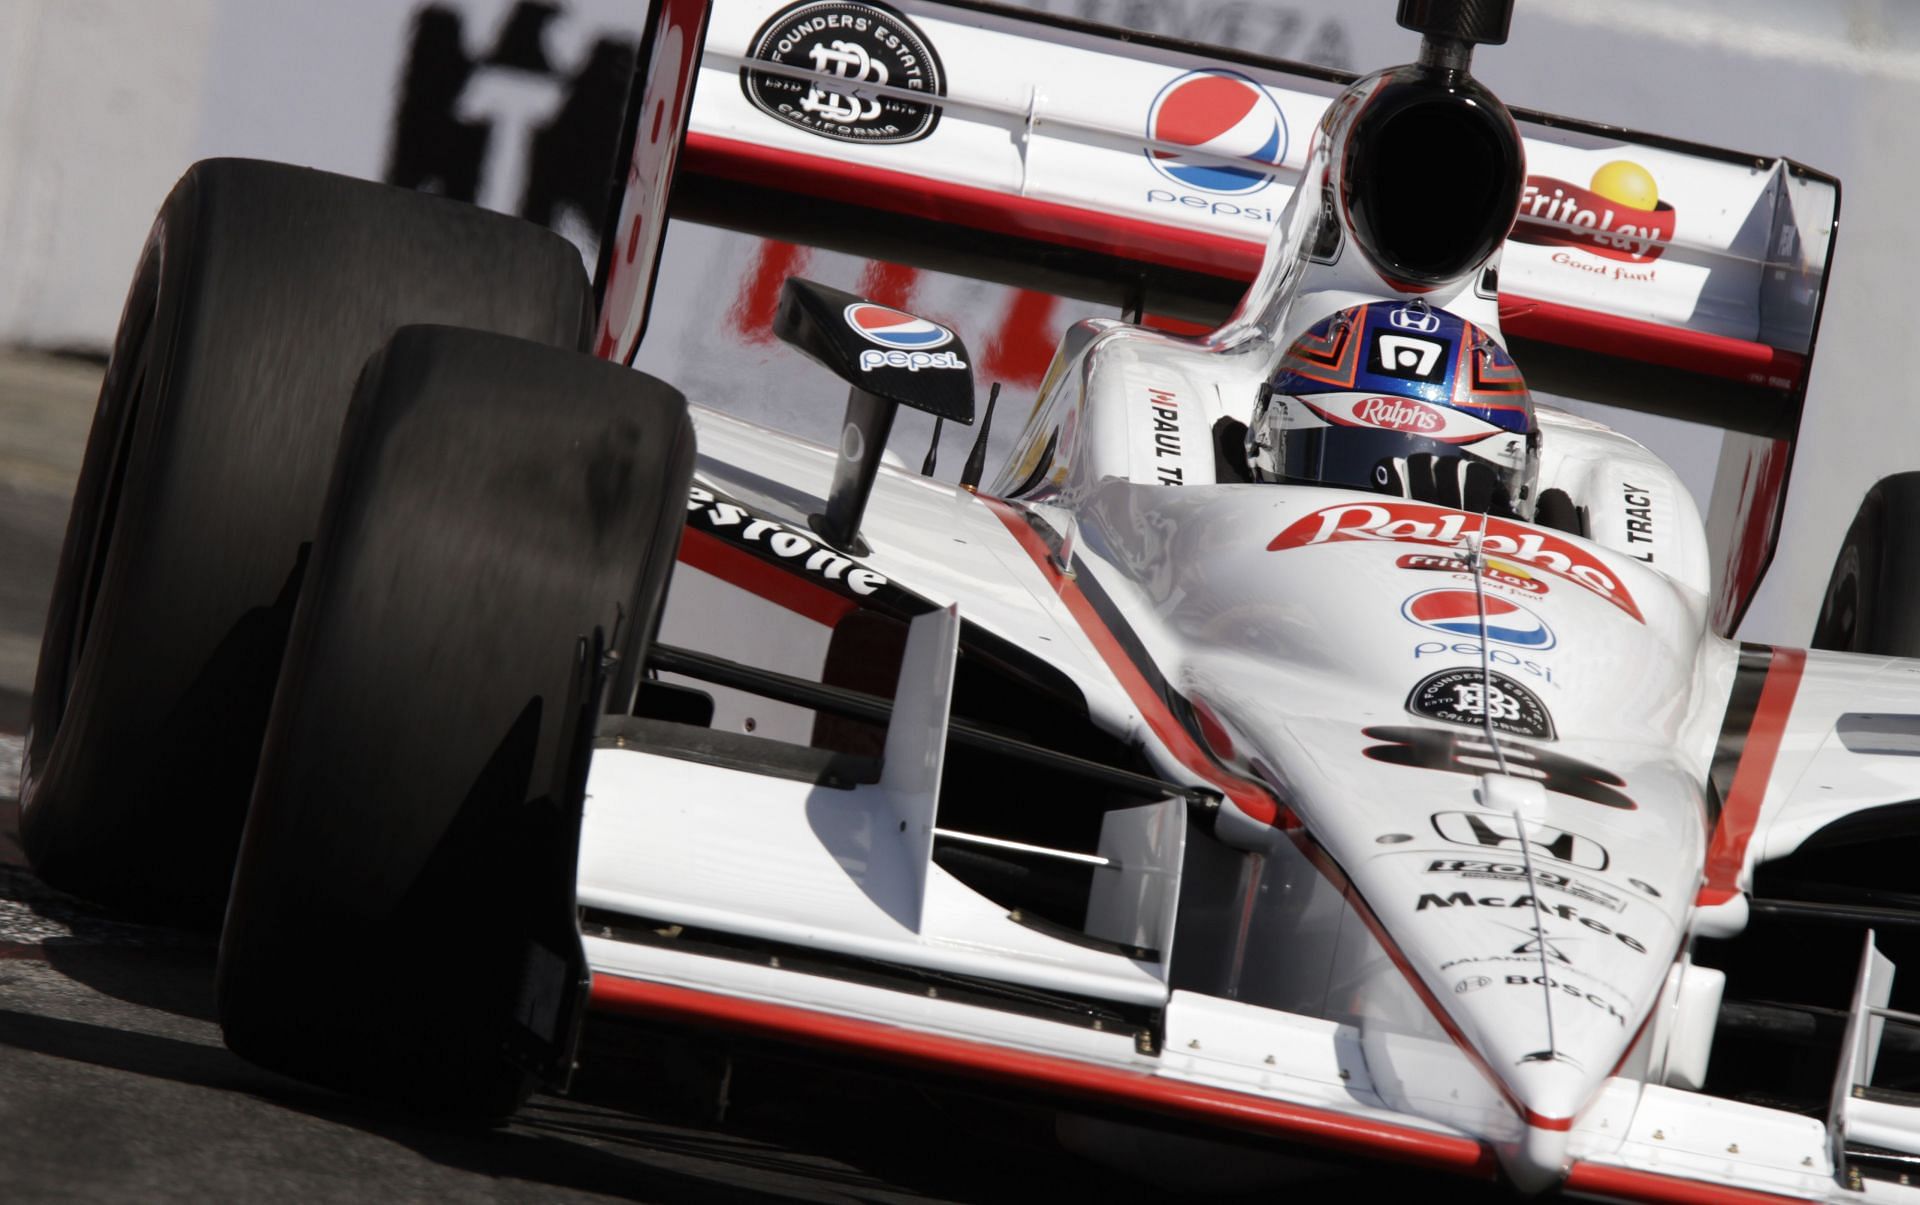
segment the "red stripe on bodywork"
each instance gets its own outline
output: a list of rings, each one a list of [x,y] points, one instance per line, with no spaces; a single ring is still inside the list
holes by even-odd
[[[591,1005],[606,1012],[750,1031],[911,1066],[939,1070],[973,1078],[1034,1085],[1104,1102],[1116,1102],[1271,1134],[1356,1155],[1382,1156],[1428,1168],[1492,1179],[1496,1164],[1489,1150],[1476,1141],[1175,1080],[1144,1072],[1123,1070],[991,1044],[920,1032],[879,1022],[602,974],[593,977]]]
[[[683,531],[678,560],[691,567],[706,572],[812,621],[831,627],[858,605],[819,583],[767,563],[707,532],[689,526]]]
[[[1640,362],[1785,390],[1797,388],[1806,373],[1806,356],[1752,341],[1672,326],[1503,293],[1499,300],[1501,327],[1505,334]]]
[[[1584,1162],[1575,1162],[1564,1183],[1565,1191],[1664,1205],[1804,1205],[1804,1199],[1636,1170]]]
[[[1696,900],[1701,907],[1722,904],[1740,894],[1738,878],[1744,864],[1746,847],[1754,832],[1785,728],[1802,677],[1806,656],[1802,650],[1776,648],[1736,770],[1707,854],[1704,881]]]
[[[1260,823],[1273,824],[1279,818],[1279,805],[1263,788],[1226,770],[1204,751],[1145,677],[1075,581],[1060,573],[1048,548],[1021,512],[1006,502],[983,495],[979,497],[1002,522],[1030,557],[1105,661],[1149,727],[1183,766],[1221,790],[1241,811]]]
[[[832,200],[843,200],[927,219],[1214,275],[1251,279],[1262,258],[1263,244],[1004,193],[846,161],[753,144],[709,134],[689,132],[683,154],[683,171]]]
[[[1252,281],[1262,261],[1265,243],[1226,236],[882,168],[690,131],[682,155],[682,171],[906,214],[920,218],[1231,279]],[[1502,329],[1509,334],[1651,364],[1782,389],[1796,389],[1805,376],[1807,357],[1768,345],[1506,294],[1500,301]]]

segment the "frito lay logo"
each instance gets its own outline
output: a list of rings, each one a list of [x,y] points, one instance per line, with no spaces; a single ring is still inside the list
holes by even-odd
[[[1569,580],[1605,599],[1641,623],[1645,620],[1627,588],[1589,551],[1559,537],[1498,518],[1478,516],[1426,504],[1406,502],[1370,502],[1328,507],[1298,519],[1275,537],[1267,547],[1276,551],[1334,542],[1359,541],[1392,542],[1454,547],[1469,533],[1485,527],[1484,552]]]
[[[1418,401],[1396,398],[1374,397],[1353,404],[1352,412],[1355,419],[1365,424],[1390,430],[1420,433],[1437,432],[1445,426],[1445,418],[1432,407]]]
[[[1581,248],[1611,258],[1643,263],[1658,258],[1675,231],[1675,209],[1659,199],[1654,178],[1642,165],[1626,160],[1615,160],[1600,166],[1587,187],[1551,177],[1529,176],[1521,201],[1520,218],[1511,236],[1516,241],[1540,245],[1561,245]]]

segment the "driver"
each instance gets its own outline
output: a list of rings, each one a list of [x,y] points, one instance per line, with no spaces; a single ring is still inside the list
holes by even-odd
[[[1271,380],[1263,386],[1247,432],[1247,459],[1256,480],[1315,484],[1373,491],[1497,516],[1532,519],[1541,440],[1531,398],[1515,364],[1502,347],[1474,324],[1417,300],[1405,303],[1375,303],[1342,309],[1304,331],[1287,350]]]

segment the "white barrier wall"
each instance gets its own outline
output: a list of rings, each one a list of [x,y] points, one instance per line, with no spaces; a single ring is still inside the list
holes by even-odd
[[[130,272],[157,203],[190,157],[201,127],[200,93],[208,71],[207,54],[216,0],[3,0],[0,4],[0,342],[99,348],[110,338]]]
[[[103,348],[115,323],[127,273],[157,202],[187,162],[216,153],[270,157],[462,195],[546,221],[590,247],[601,169],[590,151],[618,119],[626,47],[636,36],[636,0],[0,0],[0,342]],[[1780,555],[1742,634],[1790,643],[1806,639],[1836,545],[1866,488],[1883,474],[1920,466],[1920,416],[1897,368],[1910,338],[1905,273],[1920,240],[1905,203],[1920,183],[1920,7],[1893,0],[1824,5],[1776,0],[1519,0],[1511,46],[1481,51],[1477,72],[1512,104],[1801,159],[1843,179],[1843,228]],[[1393,0],[1029,0],[1034,8],[1341,67],[1367,68],[1410,58],[1415,39],[1392,25]],[[761,410],[752,389],[738,390],[748,412],[803,426],[807,417]],[[1680,459],[1705,462],[1704,443],[1681,441]],[[1709,463],[1680,464],[1697,489]],[[1069,316],[1049,313],[1044,335]]]

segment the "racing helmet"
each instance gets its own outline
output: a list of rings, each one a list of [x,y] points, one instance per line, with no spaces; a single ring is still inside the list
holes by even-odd
[[[1256,480],[1316,484],[1372,491],[1507,517],[1530,518],[1534,507],[1540,438],[1530,393],[1508,353],[1478,326],[1415,300],[1361,305],[1341,310],[1308,328],[1288,348],[1262,391],[1247,430],[1247,458]]]

